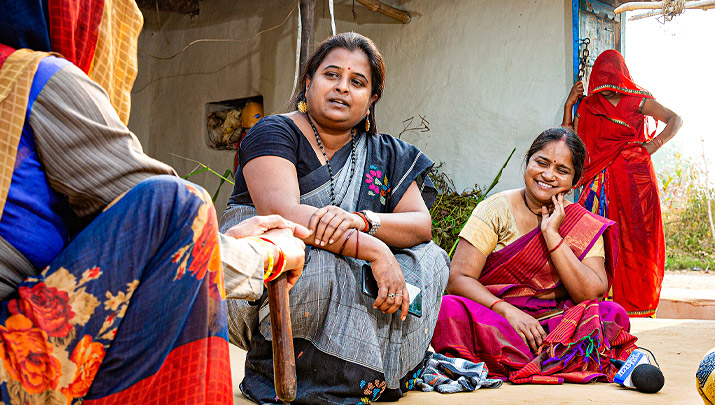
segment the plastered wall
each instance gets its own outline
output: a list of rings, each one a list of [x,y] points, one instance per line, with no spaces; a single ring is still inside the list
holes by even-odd
[[[352,1],[336,0],[336,23],[338,32],[354,30],[372,38],[384,54],[387,67],[386,90],[377,110],[378,130],[396,135],[404,129],[403,120],[423,114],[429,122],[429,132],[407,131],[401,137],[419,147],[436,162],[444,162],[443,169],[453,180],[458,192],[475,184],[488,185],[513,147],[518,148],[495,190],[522,186],[521,159],[532,140],[542,129],[560,124],[563,103],[571,83],[571,28],[570,1],[536,0],[419,0],[385,1],[410,12],[413,21],[404,25],[355,3],[356,21],[352,13]],[[139,74],[133,90],[130,127],[139,137],[147,153],[174,166],[180,175],[188,174],[196,164],[174,156],[179,155],[203,162],[221,173],[232,166],[234,152],[210,150],[205,144],[205,103],[263,94],[266,114],[285,112],[293,85],[297,26],[297,11],[292,0],[239,1],[227,0],[202,0],[200,15],[192,17],[170,13],[145,12],[145,26],[139,41]],[[315,38],[320,41],[330,34],[329,14],[317,0]],[[191,178],[213,193],[219,180],[206,173]],[[231,38],[242,42],[200,42],[167,61],[156,58],[174,55],[194,40]],[[231,191],[226,186],[216,203],[220,212]],[[261,34],[257,32],[281,25]]]

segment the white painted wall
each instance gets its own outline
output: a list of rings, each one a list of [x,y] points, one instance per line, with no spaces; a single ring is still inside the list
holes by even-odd
[[[436,162],[445,162],[444,171],[452,177],[459,191],[475,184],[488,185],[513,147],[518,148],[496,190],[522,186],[521,159],[534,137],[545,128],[560,124],[563,103],[571,83],[571,1],[535,0],[420,0],[384,1],[411,12],[412,21],[404,25],[356,4],[357,20],[352,20],[352,1],[336,0],[337,31],[357,31],[373,39],[383,53],[387,67],[386,91],[377,109],[378,130],[396,135],[403,129],[403,120],[422,113],[430,123],[430,132],[406,132],[402,138],[416,145]],[[205,103],[263,94],[267,114],[286,111],[293,83],[298,10],[293,12],[284,25],[255,37],[256,32],[281,24],[295,4],[293,0],[236,1],[230,0],[206,0],[201,2],[201,13],[194,18],[171,13],[146,13],[144,29],[140,37],[139,74],[134,88],[130,128],[135,131],[149,154],[174,166],[180,174],[187,174],[195,165],[170,155],[177,154],[201,161],[221,172],[232,166],[233,152],[211,151],[204,143],[204,107]],[[198,43],[169,61],[153,59],[140,51],[162,56],[172,55],[194,40],[205,38],[231,38],[243,40],[253,38],[245,42]],[[316,41],[330,35],[329,13],[319,0],[316,12]],[[208,175],[192,178],[212,192],[219,180]],[[217,202],[220,211],[230,192],[228,186]]]

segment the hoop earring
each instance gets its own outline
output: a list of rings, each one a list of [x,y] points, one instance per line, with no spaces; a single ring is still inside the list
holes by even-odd
[[[297,108],[300,112],[305,114],[308,111],[307,104],[304,100],[302,100],[297,103]]]

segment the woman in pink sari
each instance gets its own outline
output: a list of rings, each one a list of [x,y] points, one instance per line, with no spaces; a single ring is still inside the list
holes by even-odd
[[[598,302],[608,290],[615,262],[615,223],[567,201],[563,197],[580,178],[585,158],[585,146],[574,133],[564,128],[551,128],[539,135],[526,154],[525,187],[495,194],[478,205],[462,231],[452,264],[447,290],[451,295],[444,296],[432,344],[438,353],[486,363],[490,376],[518,383],[536,383],[589,382],[596,379],[611,380],[616,371],[609,363],[610,358],[624,359],[635,347],[635,337],[629,334],[629,318],[621,306],[612,302]]]

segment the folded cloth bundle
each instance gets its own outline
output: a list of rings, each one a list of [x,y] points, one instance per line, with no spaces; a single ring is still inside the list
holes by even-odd
[[[483,362],[476,363],[460,358],[452,358],[439,354],[429,353],[426,365],[421,372],[420,377],[416,379],[414,387],[426,392],[435,390],[441,393],[452,393],[466,391],[473,391],[482,387],[489,388],[497,388],[501,386],[504,381],[497,379],[487,379],[488,369]]]

